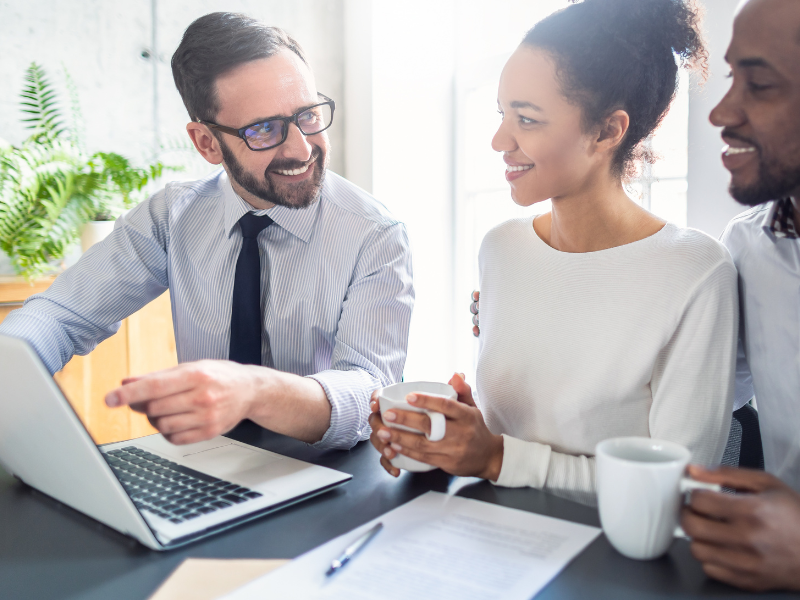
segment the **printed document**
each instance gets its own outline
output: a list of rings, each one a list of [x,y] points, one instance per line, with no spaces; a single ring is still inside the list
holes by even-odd
[[[244,586],[224,599],[229,600],[268,598],[417,600],[428,597],[440,600],[529,599],[540,590],[578,554],[599,535],[600,529],[484,502],[433,492],[428,493],[372,521],[301,556],[282,568]],[[325,574],[332,561],[349,545],[377,522],[383,522],[384,528],[345,567],[330,577]]]

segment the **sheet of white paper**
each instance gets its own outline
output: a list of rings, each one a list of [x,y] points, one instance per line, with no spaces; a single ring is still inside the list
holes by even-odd
[[[307,553],[274,573],[260,578],[225,596],[225,600],[245,600],[253,598],[273,598],[417,600],[421,598],[464,600],[499,598],[506,600],[527,600],[540,590],[600,533],[600,529],[469,499],[430,492],[366,524]],[[331,562],[339,556],[343,549],[379,520],[385,527],[343,570],[330,577],[324,576]]]

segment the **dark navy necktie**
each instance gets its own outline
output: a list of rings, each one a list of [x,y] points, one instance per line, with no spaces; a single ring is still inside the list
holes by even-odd
[[[229,353],[229,359],[239,363],[261,365],[262,330],[261,299],[261,272],[260,257],[257,239],[259,233],[274,222],[267,216],[257,216],[249,211],[239,221],[243,239],[236,266],[231,317],[231,331]]]

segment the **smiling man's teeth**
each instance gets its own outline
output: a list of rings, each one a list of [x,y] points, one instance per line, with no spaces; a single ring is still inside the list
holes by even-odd
[[[729,156],[751,152],[755,152],[755,147],[733,147],[727,144],[723,149],[723,153],[725,156]]]
[[[522,171],[530,169],[534,166],[532,165],[523,165],[515,166],[507,165],[506,170],[508,172]]]
[[[312,163],[310,163],[302,167],[297,169],[289,170],[276,170],[275,172],[279,174],[290,176],[294,175],[298,175],[306,172]]]

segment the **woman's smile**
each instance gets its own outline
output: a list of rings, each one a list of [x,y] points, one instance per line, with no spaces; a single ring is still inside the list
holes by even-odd
[[[507,161],[506,171],[505,175],[508,182],[512,181],[521,177],[528,171],[534,167],[534,164],[513,164]]]

